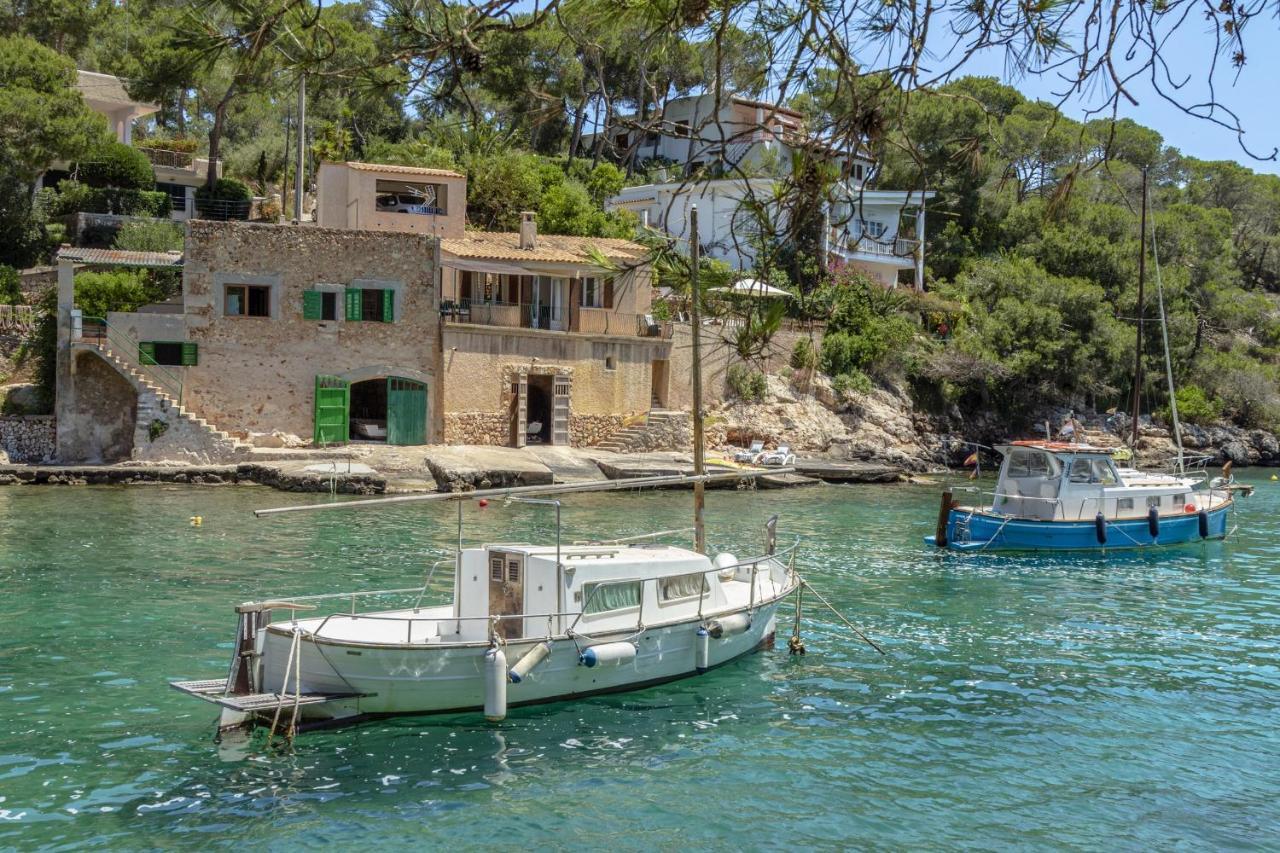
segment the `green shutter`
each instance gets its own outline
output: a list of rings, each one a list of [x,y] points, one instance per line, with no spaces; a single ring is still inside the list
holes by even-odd
[[[315,381],[314,418],[314,428],[313,441],[316,446],[348,442],[350,396],[349,383],[337,376],[317,375]]]
[[[381,291],[382,295],[382,321],[386,323],[390,323],[394,321],[394,298],[395,292],[391,289],[385,289]]]
[[[181,345],[181,366],[196,366],[198,363],[198,344],[194,342],[183,342]]]
[[[303,314],[303,320],[322,320],[322,311],[323,297],[321,291],[309,290],[303,292],[302,296]]]
[[[155,342],[140,342],[138,346],[138,362],[144,365],[153,365],[157,364],[155,356]]]
[[[347,288],[345,292],[345,318],[349,321],[359,321],[361,318],[361,290],[357,288]]]

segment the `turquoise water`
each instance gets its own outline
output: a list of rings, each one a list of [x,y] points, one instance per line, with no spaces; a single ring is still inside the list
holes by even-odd
[[[806,658],[790,659],[782,648],[683,682],[631,694],[518,710],[498,726],[470,718],[405,718],[301,736],[293,750],[223,755],[212,741],[213,709],[166,688],[169,679],[215,677],[225,673],[236,602],[257,596],[408,586],[452,546],[452,509],[428,506],[254,520],[250,508],[319,499],[250,488],[6,488],[0,492],[0,848],[324,848],[390,844],[415,847],[834,848],[1280,846],[1280,484],[1258,479],[1259,493],[1242,505],[1235,541],[1140,553],[1061,557],[940,556],[919,544],[936,516],[937,489],[919,486],[825,487],[784,492],[709,494],[708,517],[715,545],[759,542],[758,525],[777,510],[783,537],[802,535],[801,572],[890,652],[883,658],[849,636],[829,614],[805,607]],[[688,494],[576,496],[565,501],[566,535],[619,535],[687,524]],[[494,507],[469,513],[468,537],[493,540],[549,534],[549,516],[537,507]]]

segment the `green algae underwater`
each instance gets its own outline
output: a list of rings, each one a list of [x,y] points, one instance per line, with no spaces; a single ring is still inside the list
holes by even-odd
[[[220,677],[229,660],[236,602],[259,597],[411,586],[454,547],[454,507],[424,505],[255,519],[251,509],[325,499],[249,487],[7,488],[0,500],[0,847],[19,849],[341,848],[357,845],[640,849],[738,848],[1280,847],[1280,483],[1247,473],[1258,494],[1241,502],[1232,540],[1136,553],[961,556],[930,551],[921,542],[935,521],[938,488],[925,486],[822,486],[782,492],[709,492],[707,514],[711,546],[744,554],[758,548],[765,519],[778,512],[780,542],[802,537],[798,568],[812,584],[889,652],[881,658],[808,597],[802,627],[809,654],[787,656],[792,607],[781,610],[778,647],[694,678],[638,692],[518,709],[499,725],[471,716],[397,718],[301,735],[291,749],[267,749],[261,737],[233,755],[213,742],[215,709],[167,688],[170,679]],[[565,539],[624,536],[690,524],[687,492],[566,496]],[[554,537],[554,518],[542,507],[467,508],[467,543]]]

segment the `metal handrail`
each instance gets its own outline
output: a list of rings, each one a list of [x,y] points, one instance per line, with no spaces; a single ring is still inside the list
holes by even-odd
[[[1014,517],[1010,514],[997,510],[995,498],[1010,498],[1026,501],[1038,501],[1052,504],[1054,509],[1053,516],[1057,517],[1060,511],[1062,521],[1088,521],[1093,520],[1084,516],[1084,504],[1091,501],[1103,505],[1107,499],[1104,486],[1100,486],[1100,494],[1096,497],[1088,497],[1081,499],[1081,506],[1074,518],[1068,517],[1066,504],[1062,498],[1047,498],[1032,496],[1016,495],[994,491],[990,492],[991,500],[988,505],[993,512]],[[1204,511],[1211,511],[1229,502],[1229,494],[1222,490],[1211,488],[1202,493],[1208,496],[1209,504]],[[1127,516],[1122,519],[1117,506],[1115,511],[1108,520],[1139,520],[1145,517],[1144,515]],[[1214,498],[1223,494],[1228,494],[1215,507]],[[974,489],[980,498],[989,493]],[[1161,517],[1181,515],[1174,512],[1162,515]],[[1099,512],[1103,511],[1100,505]],[[1193,491],[1189,494],[1197,494]]]
[[[147,359],[140,351],[139,342],[119,329],[112,327],[105,318],[84,316],[82,320],[98,325],[105,333],[96,336],[98,345],[105,348],[130,365],[134,365],[145,373],[149,379],[162,388],[180,406],[183,400],[183,383],[181,378],[172,372],[165,369],[152,359]],[[82,329],[81,341],[89,337]]]

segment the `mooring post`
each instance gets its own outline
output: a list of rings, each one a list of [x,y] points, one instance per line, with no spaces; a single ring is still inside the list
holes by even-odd
[[[935,545],[940,548],[946,547],[948,543],[947,536],[947,530],[950,511],[952,507],[952,493],[949,489],[942,493],[941,501],[935,533]]]

